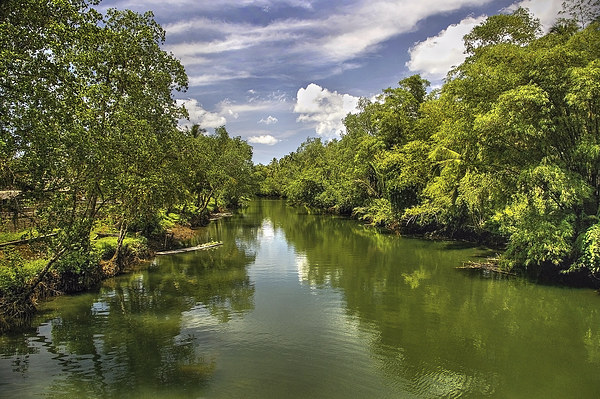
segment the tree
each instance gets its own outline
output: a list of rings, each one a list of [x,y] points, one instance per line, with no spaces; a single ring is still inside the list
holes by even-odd
[[[73,69],[73,62],[77,57],[77,51],[83,47],[85,38],[90,36],[102,17],[85,1],[51,2],[31,0],[27,1],[4,1],[0,6],[0,41],[2,52],[0,59],[0,103],[2,118],[0,135],[2,184],[21,191],[24,200],[34,204],[40,212],[38,230],[43,233],[59,230],[53,253],[43,271],[23,295],[25,300],[45,273],[65,252],[85,245],[81,239],[97,209],[94,198],[80,199],[77,185],[82,185],[83,177],[73,173],[71,168],[81,160],[89,143],[89,133],[76,117],[85,108],[85,99],[79,96],[80,81]]]
[[[388,88],[373,102],[362,99],[359,113],[348,115],[344,121],[347,132],[341,139],[326,144],[308,139],[298,150],[278,162],[279,174],[290,176],[283,187],[289,198],[313,207],[340,210],[352,204],[354,215],[378,224],[422,231],[434,231],[450,236],[491,237],[508,245],[502,259],[502,265],[536,271],[542,268],[565,271],[586,269],[593,273],[600,273],[599,213],[600,209],[600,30],[597,22],[589,22],[580,30],[572,20],[562,20],[547,34],[540,37],[540,24],[524,9],[520,8],[511,14],[491,16],[465,37],[468,58],[451,72],[442,89],[426,95],[427,82],[416,75],[402,80],[397,88]],[[576,1],[572,4],[595,4]]]
[[[428,81],[421,78],[417,74],[399,82],[399,87],[394,89],[390,88],[383,90],[382,94],[378,96],[378,101],[368,105],[373,109],[369,111],[372,119],[371,123],[376,128],[376,133],[389,149],[395,145],[402,145],[412,138],[413,130],[417,119],[420,105],[425,99],[426,89],[429,85]]]
[[[239,137],[230,138],[228,133],[224,126],[217,128],[215,132],[218,145],[218,152],[219,156],[218,163],[225,176],[218,190],[218,200],[226,207],[232,206],[237,208],[241,203],[255,192],[255,182],[253,178],[252,147]]]
[[[176,122],[184,113],[172,98],[172,90],[185,90],[187,79],[183,67],[173,56],[160,49],[165,33],[149,13],[142,15],[127,11],[109,10],[104,17],[91,7],[92,3],[76,0],[57,2],[15,0],[2,3],[0,33],[2,48],[0,81],[2,105],[2,167],[4,184],[23,191],[23,196],[35,203],[40,232],[58,231],[53,256],[29,289],[29,294],[64,253],[76,252],[86,256],[89,252],[90,232],[101,208],[120,221],[121,228],[117,256],[129,221],[162,205],[169,197],[169,171],[176,156],[173,139],[177,136]]]
[[[192,202],[193,213],[200,215],[204,213],[213,199],[217,206],[221,205],[225,207],[241,205],[244,199],[255,193],[257,189],[252,161],[252,148],[239,137],[230,138],[225,126],[215,128],[215,134],[197,134],[205,129],[192,128],[183,140],[181,148],[181,153],[183,184],[188,196],[187,200]]]
[[[585,28],[590,22],[597,20],[600,15],[600,0],[567,0],[562,2],[562,9],[559,14],[566,14],[570,15],[572,19],[576,21],[581,28]]]
[[[83,70],[91,72],[84,94],[93,113],[88,121],[88,128],[93,133],[92,137],[99,148],[102,159],[96,167],[101,169],[99,175],[91,176],[86,180],[96,183],[84,194],[89,197],[100,195],[111,200],[111,211],[119,220],[120,232],[115,259],[119,256],[122,242],[129,222],[135,219],[153,214],[159,208],[181,196],[171,191],[174,178],[172,174],[177,155],[177,136],[181,133],[176,129],[177,120],[185,115],[183,109],[176,104],[172,96],[173,90],[184,90],[187,86],[187,77],[181,63],[170,54],[159,48],[165,38],[165,31],[154,21],[152,13],[138,14],[131,11],[109,10],[99,33],[103,40],[96,42],[98,47],[87,46],[81,57]]]

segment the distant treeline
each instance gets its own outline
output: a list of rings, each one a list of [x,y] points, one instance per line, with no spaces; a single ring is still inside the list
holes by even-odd
[[[500,261],[504,268],[522,267],[531,270],[577,271],[600,277],[600,27],[597,2],[587,8],[577,9],[577,1],[565,2],[564,18],[557,21],[547,34],[542,35],[539,21],[522,7],[511,14],[491,16],[464,37],[467,59],[450,72],[441,88],[427,93],[429,82],[416,75],[400,81],[398,87],[385,89],[373,102],[363,98],[359,103],[360,112],[345,117],[346,133],[338,140],[324,142],[319,139],[308,139],[295,152],[256,169],[262,178],[261,194],[286,197],[290,201],[312,208],[356,216],[374,224],[404,231],[493,240],[506,245]]]

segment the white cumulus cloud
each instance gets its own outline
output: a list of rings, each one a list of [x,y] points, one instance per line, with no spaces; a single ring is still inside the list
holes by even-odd
[[[294,107],[294,112],[300,114],[297,118],[298,122],[308,123],[314,125],[317,134],[328,138],[332,138],[340,135],[345,129],[343,125],[342,120],[348,113],[356,111],[359,98],[348,94],[343,94],[323,88],[316,84],[312,83],[305,88],[300,88],[297,93],[297,101]]]
[[[437,35],[417,43],[409,49],[410,59],[405,65],[413,72],[420,73],[423,77],[433,80],[442,80],[452,67],[460,65],[465,59],[463,37],[467,34],[476,26],[485,21],[487,15],[476,17],[467,17],[457,24],[451,25]],[[520,7],[527,8],[541,23],[544,30],[548,31],[558,17],[558,13],[562,8],[562,0],[524,0],[514,3],[502,11],[509,13]]]
[[[190,127],[195,124],[199,125],[203,128],[214,128],[225,125],[227,121],[226,118],[217,113],[210,112],[204,109],[201,104],[198,103],[196,99],[189,99],[185,100],[177,100],[177,103],[184,106],[188,112],[189,116],[189,120],[180,120],[179,125],[185,127]]]
[[[271,135],[261,135],[259,136],[252,136],[248,138],[248,143],[259,144],[269,145],[271,146],[281,141]]]
[[[435,36],[418,43],[409,49],[410,59],[406,64],[409,69],[414,72],[420,73],[423,77],[434,80],[438,80],[443,79],[451,68],[459,65],[465,60],[463,36],[467,34],[477,25],[484,21],[486,17],[482,16],[477,18],[471,17],[465,18],[458,24],[452,25]]]
[[[278,121],[278,119],[277,118],[270,115],[265,119],[263,118],[257,123],[260,123],[268,125],[276,124]]]

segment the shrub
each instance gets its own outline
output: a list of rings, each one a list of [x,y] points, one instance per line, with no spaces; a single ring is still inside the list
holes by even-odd
[[[90,251],[81,250],[77,251],[68,252],[61,257],[56,263],[55,268],[59,273],[83,274],[95,272],[98,266],[99,258],[95,251]]]
[[[592,273],[596,274],[600,273],[600,223],[597,223],[588,228],[587,230],[578,237],[577,242],[578,259],[571,267],[568,271],[575,271],[584,268],[589,269]]]
[[[395,221],[394,213],[392,209],[392,206],[389,200],[382,198],[372,200],[366,207],[355,208],[354,214],[358,216],[360,220],[366,221],[374,225],[383,227],[389,225]]]
[[[148,243],[146,238],[142,236],[137,237],[126,237],[123,242],[122,251],[125,253],[137,258],[145,258],[148,254]],[[98,259],[107,260],[112,258],[116,250],[118,238],[116,237],[105,237],[94,241],[93,245],[95,254]]]

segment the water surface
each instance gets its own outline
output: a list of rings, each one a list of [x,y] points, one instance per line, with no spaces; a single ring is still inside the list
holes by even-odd
[[[465,261],[489,254],[485,249],[445,242],[432,242],[382,234],[351,220],[330,216],[309,215],[281,201],[258,201],[236,216],[213,223],[199,234],[198,241],[221,240],[225,245],[213,250],[159,257],[150,267],[105,282],[99,290],[78,296],[57,298],[45,304],[31,332],[0,336],[0,397],[16,398],[410,398],[600,398],[600,298],[594,291],[543,286],[520,280],[468,273],[454,269]]]

